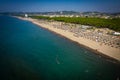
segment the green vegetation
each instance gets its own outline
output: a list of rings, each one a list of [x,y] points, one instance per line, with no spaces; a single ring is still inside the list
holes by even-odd
[[[40,16],[29,16],[29,17],[37,19],[46,19],[44,20],[48,19],[46,20],[50,19],[50,17]]]
[[[51,20],[60,21],[68,23],[72,23],[86,25],[94,26],[100,28],[108,28],[113,30],[118,31],[120,32],[120,18],[109,19],[97,18],[92,18],[78,17],[52,17],[38,16],[30,16],[30,17],[38,19],[44,19]]]

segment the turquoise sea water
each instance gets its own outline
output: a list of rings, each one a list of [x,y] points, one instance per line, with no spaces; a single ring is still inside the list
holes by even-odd
[[[20,20],[19,19],[7,16],[0,16],[0,80],[117,80],[118,77],[120,77],[120,64],[114,63],[113,63],[107,59],[96,54],[90,51],[67,39],[53,33],[45,29],[41,28],[36,25],[32,24],[31,22]]]

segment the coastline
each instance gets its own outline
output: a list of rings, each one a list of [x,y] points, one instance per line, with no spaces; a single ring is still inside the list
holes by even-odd
[[[81,37],[76,37],[75,38],[74,33],[60,29],[55,28],[49,24],[41,23],[39,23],[41,22],[36,19],[27,18],[17,17],[18,18],[24,20],[26,20],[32,22],[32,23],[37,25],[41,27],[51,31],[62,36],[71,40],[81,45],[86,47],[87,48],[92,50],[93,51],[94,51],[99,54],[99,52],[101,56],[102,55],[115,60],[120,62],[120,49],[118,49],[111,47],[107,45],[102,44],[101,46],[100,43],[94,41]]]

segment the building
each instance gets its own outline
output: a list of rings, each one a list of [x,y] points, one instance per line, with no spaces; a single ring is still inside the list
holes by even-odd
[[[26,13],[25,15],[26,19],[28,16]]]

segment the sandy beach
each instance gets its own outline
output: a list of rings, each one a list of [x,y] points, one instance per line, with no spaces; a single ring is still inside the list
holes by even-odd
[[[60,29],[56,28],[55,29],[52,25],[43,23],[36,19],[27,18],[23,18],[19,17],[18,18],[23,20],[27,20],[35,24],[40,26],[41,27],[49,30],[54,32],[67,38],[78,43],[78,44],[83,45],[90,48],[90,49],[94,49],[93,50],[107,56],[114,59],[118,61],[120,61],[120,48],[115,48],[108,45],[102,44],[102,45],[98,42],[92,40],[82,37],[76,37],[75,38],[74,33]]]

